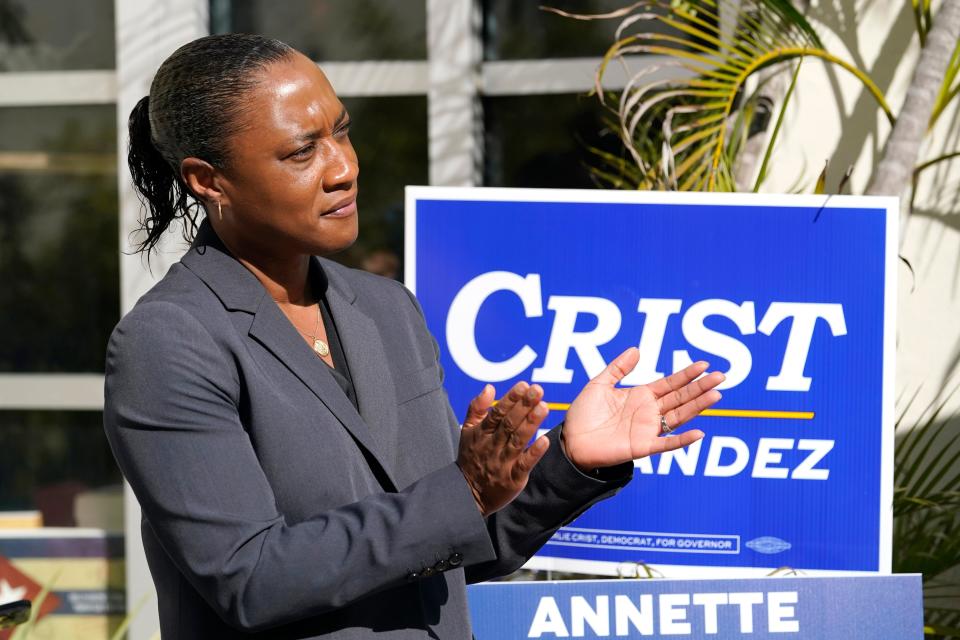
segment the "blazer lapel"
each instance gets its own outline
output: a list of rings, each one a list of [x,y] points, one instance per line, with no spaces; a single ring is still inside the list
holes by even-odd
[[[329,267],[325,271],[329,284],[326,294],[332,316],[341,340],[357,396],[360,413],[365,423],[375,434],[377,444],[385,459],[390,461],[390,473],[397,470],[395,455],[397,450],[396,395],[392,377],[387,366],[387,356],[380,334],[373,320],[354,305],[355,295],[347,282]]]
[[[324,363],[314,354],[256,278],[231,255],[206,222],[204,222],[191,249],[182,261],[184,265],[203,279],[228,309],[245,311],[255,314],[249,330],[250,337],[258,341],[286,366],[328,408],[382,469],[388,480],[397,488],[391,462],[393,444],[384,440],[379,429],[371,429],[343,392]],[[370,338],[365,333],[373,327],[360,328],[360,334],[344,325],[362,322],[347,313],[342,322],[334,309],[334,302],[328,297],[344,346],[355,385],[361,410],[373,416],[380,416],[383,408],[371,394],[370,385],[384,386],[383,380],[371,379],[369,372],[371,358],[382,357],[382,354],[366,354],[356,357]],[[341,307],[342,296],[338,298],[337,308]],[[373,323],[358,313],[368,323]]]

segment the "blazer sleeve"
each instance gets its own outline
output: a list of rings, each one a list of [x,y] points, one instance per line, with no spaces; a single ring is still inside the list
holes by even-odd
[[[550,446],[547,452],[534,468],[524,489],[510,504],[487,518],[487,529],[496,554],[495,558],[470,564],[466,568],[467,582],[478,582],[506,575],[520,568],[561,527],[572,521],[594,504],[614,495],[631,480],[633,473],[632,462],[600,470],[594,477],[580,471],[566,456],[561,442],[562,424],[549,431]],[[442,381],[443,369],[439,361],[439,347],[426,326],[419,303],[410,291],[404,288],[416,310],[422,329],[432,343]],[[460,424],[449,407],[448,420],[455,435],[454,442],[459,440]]]
[[[540,549],[559,528],[568,524],[597,502],[613,496],[631,480],[633,471],[632,462],[605,469],[595,477],[584,474],[566,457],[561,443],[562,423],[547,434],[551,444],[548,451],[531,473],[527,486],[514,501],[488,518],[487,528],[496,553],[496,559],[475,564],[466,569],[467,582],[478,582],[502,576],[519,569],[536,551]]]
[[[227,623],[242,630],[256,630],[331,611],[376,592],[409,582],[421,567],[433,565],[438,557],[449,558],[451,567],[485,562],[496,558],[485,523],[457,466],[451,463],[420,479],[402,492],[377,494],[347,506],[326,511],[307,521],[287,525],[277,507],[275,497],[238,415],[243,386],[229,353],[191,313],[169,301],[141,302],[116,328],[109,342],[106,365],[104,425],[114,455],[162,546],[181,573]]]

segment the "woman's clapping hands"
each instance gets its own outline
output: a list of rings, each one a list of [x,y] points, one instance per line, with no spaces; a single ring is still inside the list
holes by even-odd
[[[706,373],[707,362],[697,362],[674,374],[646,385],[624,388],[615,386],[638,364],[639,352],[635,347],[621,354],[585,386],[567,411],[562,433],[564,450],[569,460],[583,471],[613,466],[651,455],[687,446],[703,437],[703,431],[692,430],[670,437],[664,437],[663,425],[670,431],[691,420],[720,399],[721,395],[715,388],[725,379],[720,372]],[[457,461],[483,515],[487,516],[509,504],[525,487],[531,470],[548,450],[549,440],[543,435],[527,446],[548,414],[541,386],[519,382],[498,402],[494,404],[494,388],[488,384],[471,403],[461,434]]]

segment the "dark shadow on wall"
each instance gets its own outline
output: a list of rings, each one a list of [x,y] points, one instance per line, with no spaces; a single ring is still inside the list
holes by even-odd
[[[874,2],[857,5],[856,0],[836,0],[832,2],[819,3],[811,9],[809,17],[824,26],[818,29],[822,34],[826,30],[838,37],[848,52],[837,52],[867,73],[884,93],[888,91],[896,73],[911,43],[916,39],[910,5],[905,2],[898,2],[899,11],[875,61],[868,67],[860,51],[869,43],[861,43],[857,27],[860,21],[859,16]],[[865,147],[871,147],[873,162],[869,171],[872,175],[888,134],[888,128],[882,133],[878,129],[878,120],[883,117],[877,102],[866,89],[861,89],[856,101],[849,111],[845,109],[841,99],[840,83],[849,81],[852,77],[847,71],[833,65],[825,64],[832,89],[833,108],[840,116],[840,130],[843,134],[830,158],[827,180],[828,185],[839,184],[846,170],[857,161]],[[870,176],[859,176],[864,185]],[[896,114],[900,104],[890,105]],[[828,51],[836,48],[828,46]]]

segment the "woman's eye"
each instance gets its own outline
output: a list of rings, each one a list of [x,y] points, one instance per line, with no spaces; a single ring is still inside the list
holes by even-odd
[[[290,158],[297,159],[305,159],[310,157],[314,151],[315,145],[311,143],[299,149],[289,156]]]

